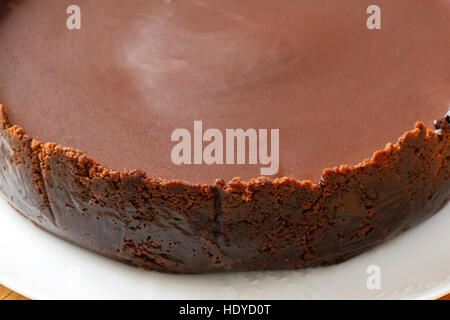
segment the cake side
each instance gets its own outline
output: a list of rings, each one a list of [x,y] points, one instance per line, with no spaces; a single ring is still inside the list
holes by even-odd
[[[47,229],[51,229],[54,225],[54,217],[51,210],[47,196],[45,187],[41,172],[39,156],[41,144],[37,139],[33,139],[25,134],[25,133],[20,127],[11,125],[8,120],[2,106],[0,105],[1,124],[0,137],[0,148],[1,152],[0,163],[0,189],[3,194],[14,206],[18,210],[25,213],[31,220],[43,226]]]
[[[289,178],[276,179],[260,178],[245,182],[237,178],[228,183],[218,179],[214,185],[193,185],[186,182],[149,178],[145,173],[138,171],[115,172],[104,167],[80,151],[50,143],[43,143],[26,135],[22,129],[9,123],[2,107],[0,189],[11,204],[28,218],[44,229],[58,236],[102,254],[140,266],[160,271],[182,273],[201,273],[246,270],[291,269],[335,263],[345,260],[413,226],[439,210],[450,196],[449,167],[448,163],[450,155],[449,116],[436,122],[436,131],[431,130],[421,123],[401,137],[395,145],[390,144],[383,150],[377,151],[371,159],[353,167],[346,166],[325,170],[320,183],[293,180]]]

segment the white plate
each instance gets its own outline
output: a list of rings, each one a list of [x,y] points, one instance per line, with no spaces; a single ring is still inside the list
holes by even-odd
[[[147,271],[126,265],[87,251],[50,235],[39,229],[19,214],[1,198],[0,203],[0,283],[28,297],[36,299],[302,299],[342,299],[346,298],[367,299],[428,299],[437,298],[450,292],[450,206],[446,207],[437,214],[417,227],[394,239],[362,255],[336,266],[295,271],[279,271],[202,275],[171,275]],[[367,280],[371,275],[367,273],[368,267],[374,265],[379,267],[381,289],[368,289]]]

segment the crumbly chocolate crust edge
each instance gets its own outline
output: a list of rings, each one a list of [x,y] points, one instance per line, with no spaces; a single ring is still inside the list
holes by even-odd
[[[44,143],[26,135],[23,129],[9,123],[4,108],[0,106],[2,125],[0,132],[0,190],[16,209],[40,227],[62,238],[107,256],[146,268],[165,272],[186,273],[201,273],[248,270],[293,269],[338,263],[356,255],[408,229],[438,211],[450,198],[450,123],[449,115],[435,122],[435,131],[419,122],[393,144],[387,144],[386,149],[375,152],[372,158],[356,166],[344,166],[324,170],[320,183],[283,178],[273,180],[263,177],[246,182],[236,178],[227,183],[219,179],[212,185],[190,184],[182,181],[150,178],[141,171],[112,171],[97,163],[83,152],[51,143]]]

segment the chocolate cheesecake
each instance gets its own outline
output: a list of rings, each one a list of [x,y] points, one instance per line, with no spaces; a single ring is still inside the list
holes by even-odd
[[[107,256],[158,271],[184,273],[302,268],[342,262],[416,225],[442,208],[450,196],[450,116],[446,116],[450,103],[450,0],[377,0],[379,27],[369,28],[372,1],[358,0],[301,1],[279,0],[250,1],[232,0],[185,1],[143,0],[77,1],[78,10],[70,11],[71,0],[14,0],[0,2],[0,97],[2,125],[0,129],[0,191],[17,210],[40,227],[64,239]],[[69,22],[78,19],[78,25],[70,29]]]

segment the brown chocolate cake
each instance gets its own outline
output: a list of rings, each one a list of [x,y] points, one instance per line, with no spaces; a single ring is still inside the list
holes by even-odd
[[[142,0],[77,1],[78,11],[68,9],[73,2],[64,0],[0,1],[0,96],[2,124],[0,131],[0,191],[18,211],[42,228],[62,238],[102,254],[143,267],[166,272],[195,273],[244,270],[291,269],[330,264],[346,260],[414,226],[443,207],[450,196],[450,116],[446,116],[450,102],[450,0],[375,0],[381,14],[379,28],[368,28],[372,1],[358,0],[299,1],[283,0],[244,1]],[[241,145],[235,132],[244,134]],[[79,24],[71,29],[69,25],[77,19]]]

